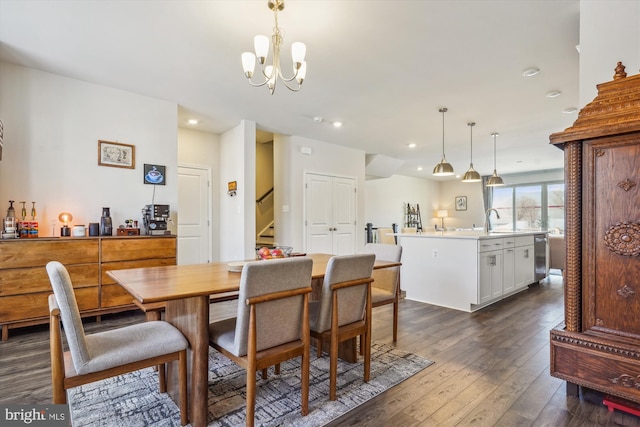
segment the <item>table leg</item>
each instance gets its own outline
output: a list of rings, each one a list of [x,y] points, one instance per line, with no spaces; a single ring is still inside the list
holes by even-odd
[[[187,366],[189,383],[188,387],[189,419],[193,427],[203,427],[207,425],[208,402],[208,351],[209,295],[168,301],[166,308],[166,320],[175,326],[186,336],[190,346]],[[169,363],[167,375],[167,391],[174,400],[178,403],[178,369],[177,362]]]

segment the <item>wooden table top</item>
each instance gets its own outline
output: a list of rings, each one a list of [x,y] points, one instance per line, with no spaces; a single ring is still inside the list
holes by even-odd
[[[239,289],[241,273],[229,271],[228,262],[216,262],[214,263],[137,268],[107,271],[107,275],[113,279],[131,294],[135,299],[144,304],[163,301],[201,296],[207,296],[219,293],[236,291]],[[308,254],[313,261],[312,279],[323,279],[328,262],[333,255],[329,254]],[[374,265],[374,269],[394,267],[402,264],[397,262],[377,260]]]

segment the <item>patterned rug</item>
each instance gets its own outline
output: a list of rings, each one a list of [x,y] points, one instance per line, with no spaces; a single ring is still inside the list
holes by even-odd
[[[362,363],[339,362],[337,400],[332,402],[328,400],[329,376],[329,360],[327,355],[317,359],[313,347],[311,353],[309,412],[305,418],[300,415],[300,379],[299,358],[281,364],[281,374],[276,376],[271,367],[267,381],[262,379],[258,373],[255,424],[259,426],[322,426],[431,365],[433,362],[414,354],[404,352],[387,345],[372,343],[370,383],[363,383]],[[159,393],[157,373],[150,368],[68,390],[72,422],[74,427],[137,426],[180,426],[179,408],[167,395]],[[210,349],[209,360],[209,374],[208,427],[245,426],[245,371],[215,350]]]

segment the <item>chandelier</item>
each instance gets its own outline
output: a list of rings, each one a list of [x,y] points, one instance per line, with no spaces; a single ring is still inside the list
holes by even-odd
[[[462,182],[477,182],[481,181],[481,177],[479,173],[474,169],[473,164],[473,159],[472,154],[473,150],[472,139],[472,130],[476,123],[474,122],[469,122],[467,123],[470,128],[470,148],[471,146],[470,166],[468,170],[463,177]]]
[[[294,42],[291,47],[293,67],[293,75],[286,78],[281,69],[280,56],[280,51],[283,40],[283,36],[278,24],[278,12],[284,10],[284,0],[268,0],[268,8],[274,12],[275,25],[271,39],[272,49],[272,63],[269,65],[265,65],[269,50],[269,38],[264,35],[257,35],[254,39],[254,45],[255,53],[251,52],[244,52],[242,55],[242,62],[244,73],[250,84],[257,87],[267,84],[271,94],[274,93],[278,78],[281,79],[287,88],[293,91],[299,91],[306,75],[306,63],[304,60],[306,52],[306,47],[304,43],[298,42]],[[252,80],[256,64],[257,58],[264,81],[257,83]]]
[[[486,184],[489,187],[500,186],[504,185],[504,182],[502,177],[501,177],[497,174],[496,165],[496,138],[499,134],[495,132],[490,135],[493,137],[494,153],[494,169],[493,174],[488,180]]]
[[[438,109],[442,114],[442,120],[443,124],[442,126],[443,130],[442,131],[442,160],[434,167],[433,172],[433,176],[449,176],[454,174],[454,170],[452,165],[446,161],[444,146],[445,142],[444,135],[444,114],[449,110],[445,107]]]

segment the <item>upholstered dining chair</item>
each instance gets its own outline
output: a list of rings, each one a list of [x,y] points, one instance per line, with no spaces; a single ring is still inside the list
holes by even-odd
[[[85,334],[72,283],[68,271],[60,262],[52,261],[47,264],[46,268],[54,293],[49,296],[50,324],[50,341],[52,374],[53,404],[66,404],[66,389],[153,366],[159,366],[160,392],[166,392],[165,371],[165,362],[178,361],[181,425],[188,424],[187,391],[187,354],[188,342],[182,333],[172,325],[163,321],[150,321],[92,334]],[[63,351],[60,321],[63,325],[69,351]]]
[[[322,355],[323,341],[327,340],[330,344],[330,373],[329,396],[330,400],[336,400],[337,370],[338,347],[339,343],[362,336],[364,360],[364,381],[368,383],[370,372],[371,321],[371,293],[372,271],[375,258],[374,254],[349,255],[335,256],[329,259],[326,270],[319,300],[310,302],[309,312],[311,336],[316,338],[318,357]]]
[[[373,270],[372,276],[374,280],[371,291],[372,306],[373,308],[389,304],[393,304],[393,342],[397,341],[398,318],[400,287],[400,266],[387,268],[377,269]],[[374,253],[377,260],[400,262],[402,254],[402,246],[398,245],[371,243],[367,243],[364,248],[364,253]]]
[[[396,242],[395,238],[392,234],[394,232],[392,228],[378,228],[376,231],[377,235],[376,236],[376,240],[378,243],[382,243],[395,244]]]
[[[242,367],[246,369],[246,426],[254,426],[256,387],[256,371],[262,371],[262,377],[266,379],[267,367],[275,365],[276,375],[280,370],[280,363],[301,355],[301,412],[303,416],[308,414],[310,349],[308,296],[311,292],[312,260],[307,257],[287,258],[249,262],[245,264],[241,273],[237,317],[219,321],[209,325],[209,344],[221,353]]]

